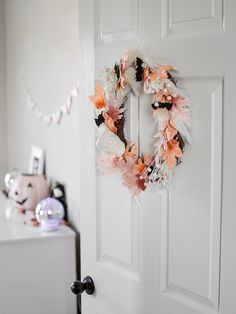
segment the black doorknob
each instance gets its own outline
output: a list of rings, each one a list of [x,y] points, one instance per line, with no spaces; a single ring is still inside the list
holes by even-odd
[[[79,281],[74,281],[71,285],[71,289],[73,293],[77,295],[81,295],[84,291],[88,294],[91,295],[94,293],[95,288],[94,283],[91,277],[88,276],[83,279],[83,282]]]

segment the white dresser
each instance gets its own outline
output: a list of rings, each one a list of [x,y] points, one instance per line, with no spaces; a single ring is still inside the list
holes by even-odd
[[[22,220],[17,216],[13,216],[9,219],[8,203],[5,197],[0,192],[0,314],[76,314],[76,298],[70,290],[70,283],[76,279],[75,246],[75,233],[69,228],[61,225],[60,230],[53,232],[42,232],[39,227],[32,227],[24,224]]]

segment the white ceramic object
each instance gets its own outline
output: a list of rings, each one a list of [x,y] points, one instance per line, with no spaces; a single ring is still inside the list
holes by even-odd
[[[34,211],[38,203],[43,199],[49,196],[49,188],[48,184],[46,180],[43,175],[37,175],[23,174],[16,177],[14,183],[10,186],[9,197],[13,202],[14,206],[19,209],[23,209],[27,211]]]
[[[96,144],[97,148],[99,151],[103,151],[105,150],[113,153],[119,157],[122,156],[125,150],[125,144],[121,141],[117,135],[110,131],[108,127],[103,123],[99,126],[98,131],[98,136]]]

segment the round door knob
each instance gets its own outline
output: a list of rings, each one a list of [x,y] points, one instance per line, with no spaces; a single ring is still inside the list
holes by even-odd
[[[84,291],[88,294],[91,295],[94,293],[95,288],[94,283],[91,277],[88,276],[83,279],[83,282],[79,281],[74,281],[71,285],[71,289],[73,293],[77,295],[81,295]]]

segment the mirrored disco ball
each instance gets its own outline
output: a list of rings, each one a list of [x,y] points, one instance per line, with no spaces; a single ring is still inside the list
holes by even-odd
[[[36,217],[41,226],[42,230],[49,231],[57,230],[59,227],[60,223],[64,216],[64,209],[62,204],[57,200],[53,198],[48,197],[48,198],[43,199],[37,206],[35,211]]]

